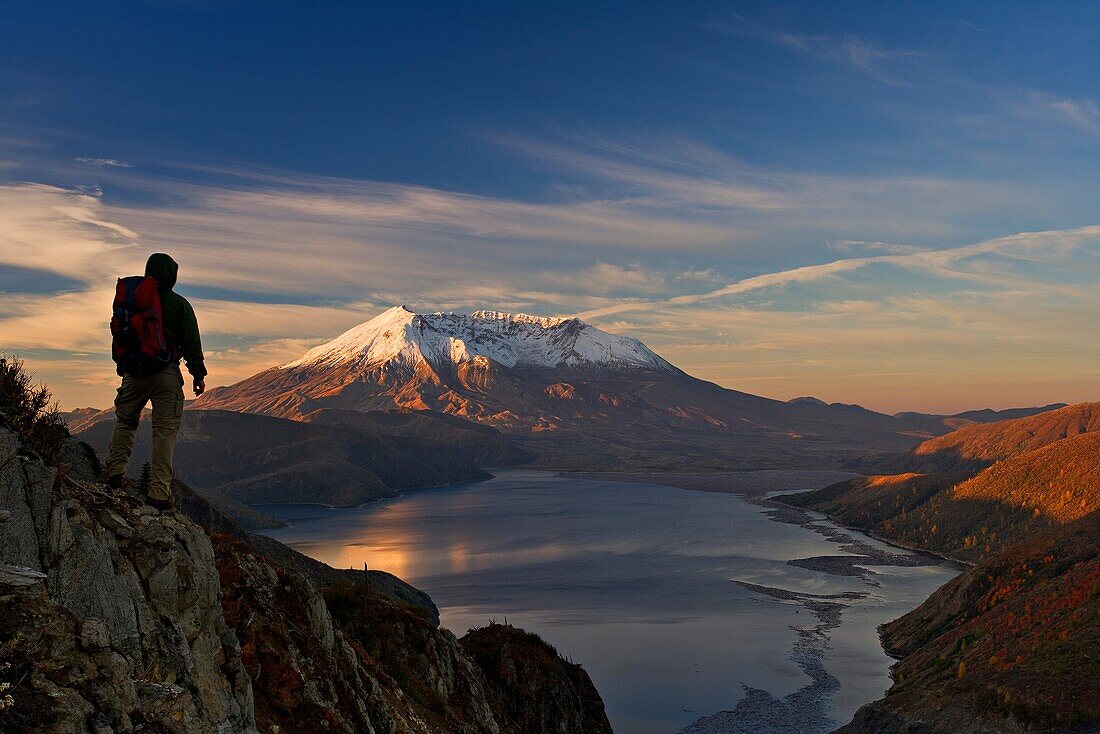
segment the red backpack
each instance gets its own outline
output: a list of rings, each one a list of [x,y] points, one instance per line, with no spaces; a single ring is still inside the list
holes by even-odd
[[[113,304],[113,313],[110,325],[112,337],[112,356],[117,366],[118,374],[140,376],[152,374],[160,371],[172,361],[172,354],[166,343],[158,285],[154,278],[146,276],[132,276],[118,279]]]

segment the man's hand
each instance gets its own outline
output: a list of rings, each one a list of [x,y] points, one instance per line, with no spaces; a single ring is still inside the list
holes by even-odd
[[[205,390],[205,383],[204,379],[194,379],[193,391],[195,396],[197,397],[203,394]]]

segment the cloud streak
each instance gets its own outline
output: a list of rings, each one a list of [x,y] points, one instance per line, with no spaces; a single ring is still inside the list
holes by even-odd
[[[752,276],[703,293],[682,295],[656,301],[637,300],[582,312],[579,317],[592,319],[668,306],[691,305],[771,288],[816,282],[877,265],[889,265],[922,272],[935,277],[969,280],[978,283],[990,284],[998,281],[996,274],[959,267],[965,262],[984,256],[996,256],[1004,259],[1040,262],[1059,256],[1064,256],[1086,244],[1100,245],[1100,224],[1072,229],[1018,234],[953,248],[914,251],[903,254],[882,255],[843,259]],[[1030,283],[1033,287],[1043,289],[1042,283]],[[1000,282],[1021,282],[1002,277]]]
[[[102,168],[108,167],[123,168],[129,168],[130,164],[116,159],[96,157],[75,157],[75,161],[82,164]]]
[[[708,28],[732,37],[749,39],[771,44],[806,57],[850,69],[883,83],[902,86],[908,83],[898,72],[899,65],[921,58],[925,55],[919,51],[888,46],[876,40],[853,34],[842,35],[830,34],[804,34],[778,30],[758,21],[731,12],[728,21],[709,23]]]
[[[1080,100],[1056,99],[1048,103],[1049,108],[1062,117],[1070,124],[1090,134],[1100,136],[1100,108],[1096,101],[1088,99]]]

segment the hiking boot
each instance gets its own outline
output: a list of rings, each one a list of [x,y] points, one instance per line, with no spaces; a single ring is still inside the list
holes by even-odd
[[[147,495],[145,498],[146,503],[161,512],[172,512],[175,508],[174,500],[170,497],[164,500],[155,498]]]
[[[127,486],[126,478],[124,474],[116,474],[107,477],[106,482],[107,486],[115,490],[125,490]]]

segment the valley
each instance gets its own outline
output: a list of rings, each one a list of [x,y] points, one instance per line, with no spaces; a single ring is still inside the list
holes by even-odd
[[[455,631],[506,619],[548,639],[562,654],[582,662],[603,696],[612,725],[619,734],[659,734],[682,729],[689,732],[762,731],[761,721],[823,733],[848,720],[861,703],[881,695],[887,686],[890,660],[880,649],[875,627],[912,608],[959,571],[954,565],[904,552],[769,502],[756,486],[727,475],[724,492],[690,492],[663,484],[658,477],[628,483],[510,468],[492,480],[456,488],[419,490],[353,510],[287,504],[265,508],[290,526],[264,533],[332,566],[386,568],[429,592],[439,607],[442,624]],[[825,569],[798,560],[843,557],[865,570],[860,575]],[[799,488],[812,473],[770,477],[770,487]]]

